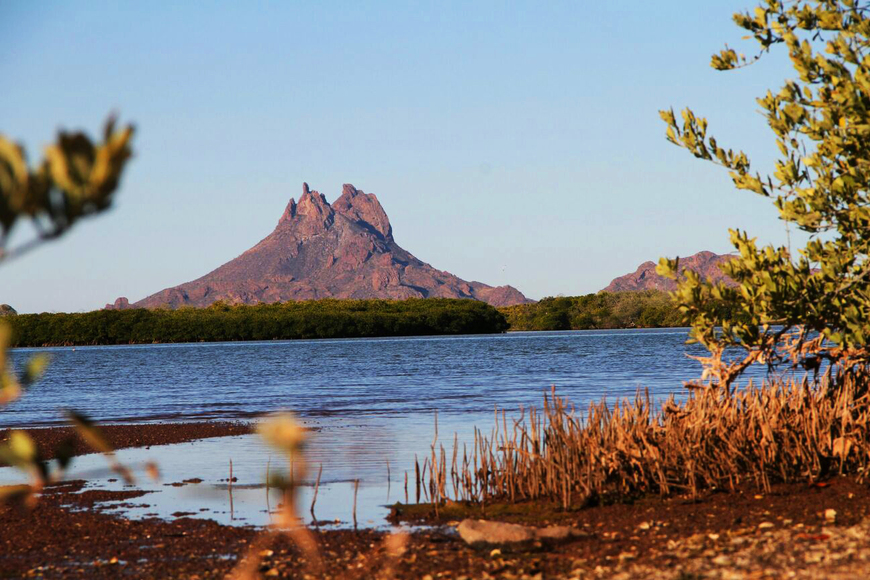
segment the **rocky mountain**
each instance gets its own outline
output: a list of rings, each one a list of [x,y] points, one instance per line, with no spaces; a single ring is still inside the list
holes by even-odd
[[[273,232],[241,255],[200,278],[159,292],[132,304],[124,297],[105,307],[111,309],[195,306],[204,307],[218,301],[234,304],[329,298],[373,298],[396,299],[431,297],[466,298],[481,300],[499,306],[530,302],[522,293],[510,286],[493,287],[479,282],[468,282],[419,260],[395,242],[390,221],[375,195],[365,193],[348,184],[344,185],[341,196],[330,205],[323,195],[304,184],[298,203],[291,199]]]
[[[648,261],[640,265],[636,271],[616,278],[602,291],[607,292],[639,291],[652,289],[667,291],[673,291],[676,287],[676,282],[662,277],[656,273],[656,263]],[[691,256],[680,259],[680,271],[687,269],[694,271],[703,277],[709,277],[716,281],[731,281],[719,268],[720,264],[730,259],[729,255],[720,255],[707,251],[702,251]]]
[[[0,304],[0,316],[16,315],[17,314],[16,310],[7,304]]]

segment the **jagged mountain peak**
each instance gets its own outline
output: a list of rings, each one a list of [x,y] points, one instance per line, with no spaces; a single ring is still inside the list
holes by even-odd
[[[306,183],[303,189],[303,195],[301,196],[296,208],[296,217],[303,216],[312,220],[322,227],[328,227],[333,222],[334,216],[334,210],[327,201],[324,195],[316,191],[309,190]]]
[[[350,184],[344,184],[342,194],[333,204],[335,210],[366,227],[370,228],[386,240],[393,240],[392,228],[388,217],[375,194],[368,194]]]
[[[352,184],[344,184],[342,193],[331,205],[323,194],[310,188],[307,183],[303,183],[303,191],[298,202],[291,198],[278,224],[278,228],[284,229],[291,228],[302,230],[304,234],[311,235],[331,227],[335,220],[335,215],[339,214],[385,241],[393,241],[392,228],[388,217],[376,196],[355,188]]]
[[[339,197],[330,205],[325,196],[303,183],[303,190],[298,202],[291,198],[274,231],[243,254],[196,280],[159,292],[131,305],[120,301],[106,308],[205,306],[219,300],[230,303],[251,303],[326,298],[378,298],[445,297],[478,299],[497,306],[531,302],[511,286],[492,287],[478,282],[468,282],[424,263],[395,243],[389,218],[375,195],[345,184]]]

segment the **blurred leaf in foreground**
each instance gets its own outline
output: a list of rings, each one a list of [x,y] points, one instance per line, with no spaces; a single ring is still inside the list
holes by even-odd
[[[130,143],[133,133],[132,125],[117,130],[114,116],[106,122],[102,143],[94,143],[85,133],[60,131],[57,142],[46,148],[45,159],[34,168],[29,168],[25,149],[0,133],[0,262],[20,255],[44,242],[62,236],[80,217],[100,213],[109,207],[127,162],[132,155]],[[0,461],[24,470],[30,475],[33,485],[0,486],[0,503],[24,502],[28,506],[35,500],[35,493],[48,483],[60,479],[74,454],[74,441],[66,440],[55,450],[59,468],[50,473],[48,463],[41,460],[36,443],[26,432],[13,430],[0,445]],[[24,388],[31,386],[43,376],[50,358],[43,354],[29,358],[20,377],[7,361],[7,351],[12,338],[9,324],[0,319],[0,408],[20,398]],[[79,413],[70,412],[69,416],[88,445],[106,455],[113,469],[129,483],[133,481],[129,470],[118,462],[111,447],[93,422]],[[22,219],[29,219],[37,233],[35,237],[14,249],[7,250],[6,245],[13,227]],[[2,315],[15,313],[12,307],[3,309]]]

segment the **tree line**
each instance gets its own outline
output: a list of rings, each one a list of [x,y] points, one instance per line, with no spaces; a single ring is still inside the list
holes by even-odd
[[[332,299],[274,304],[240,305],[214,304],[207,308],[102,310],[83,313],[56,313],[22,314],[5,317],[12,328],[12,346],[27,347],[69,345],[126,344],[363,337],[491,333],[504,332],[509,327],[503,314],[488,304],[473,300],[435,298],[431,299],[385,300],[340,300]]]
[[[511,306],[498,309],[506,318],[512,330],[566,330],[672,327],[684,325],[681,313],[666,292],[651,290],[613,293],[603,292],[581,296],[545,298],[536,303]]]

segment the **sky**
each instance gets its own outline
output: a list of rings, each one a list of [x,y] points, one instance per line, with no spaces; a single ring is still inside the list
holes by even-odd
[[[750,55],[756,48],[731,21],[732,12],[753,8],[749,0],[563,2],[188,2],[11,2],[0,2],[0,132],[24,145],[34,165],[60,128],[85,130],[96,137],[110,111],[136,126],[134,153],[111,211],[79,223],[68,235],[0,267],[0,300],[23,312],[94,310],[123,295],[132,301],[201,276],[243,252],[271,232],[291,197],[298,199],[304,181],[334,201],[345,182],[377,195],[390,218],[396,242],[422,260],[468,280],[513,285],[532,298],[593,293],[645,261],[706,251],[730,252],[728,228],[743,228],[764,243],[785,244],[786,230],[770,201],[734,188],[726,172],[666,142],[658,109],[689,107],[707,119],[720,144],[744,150],[763,173],[771,169],[777,148],[754,99],[778,88],[791,72],[784,55],[774,53],[750,68],[724,73],[709,68],[709,56],[727,44]],[[33,231],[19,225],[10,246],[28,241]]]

